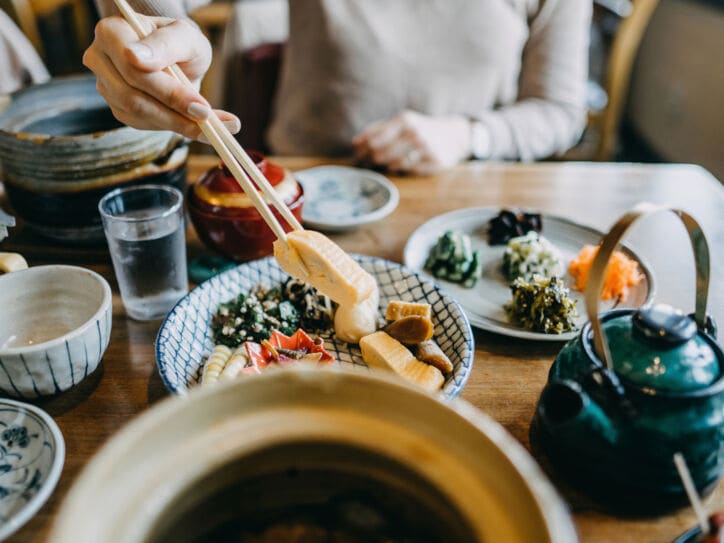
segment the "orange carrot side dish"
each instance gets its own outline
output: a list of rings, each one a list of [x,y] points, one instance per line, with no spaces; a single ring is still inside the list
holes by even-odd
[[[601,296],[604,301],[617,298],[622,302],[626,300],[629,288],[638,284],[643,277],[636,262],[626,256],[620,251],[615,251],[611,257],[605,274],[603,291]],[[577,256],[570,262],[569,272],[575,281],[575,289],[581,291],[585,289],[592,264],[599,248],[599,246],[585,245]]]

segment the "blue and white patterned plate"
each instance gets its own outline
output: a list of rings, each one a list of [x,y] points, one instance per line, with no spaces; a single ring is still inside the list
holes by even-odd
[[[0,541],[4,540],[26,523],[36,513],[49,497],[58,482],[64,463],[65,447],[62,435],[56,424],[45,412],[34,406],[11,400],[0,399]]]
[[[162,324],[156,340],[156,361],[161,378],[169,391],[184,394],[199,381],[203,362],[214,347],[210,324],[212,316],[219,305],[260,284],[267,288],[280,284],[289,276],[281,270],[273,256],[247,263],[213,277],[193,290],[176,305]],[[380,307],[385,308],[390,300],[396,299],[431,303],[435,328],[434,338],[455,367],[443,386],[443,394],[450,397],[458,396],[464,386],[472,368],[474,353],[474,339],[468,320],[458,304],[431,282],[399,264],[382,259],[365,256],[354,256],[364,269],[374,276],[380,288]],[[359,347],[325,336],[325,346],[341,365],[366,367],[362,359]]]
[[[395,210],[399,202],[399,192],[396,186],[385,177],[373,171],[349,167],[329,165],[317,167],[293,173],[295,177],[304,188],[305,200],[302,219],[311,228],[327,231],[340,231],[381,220]]]

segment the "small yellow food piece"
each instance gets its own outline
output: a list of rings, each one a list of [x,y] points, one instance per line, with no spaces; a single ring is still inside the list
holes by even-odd
[[[433,335],[433,325],[430,319],[417,315],[412,315],[403,317],[390,323],[385,327],[385,331],[391,336],[404,344],[415,344],[431,339]]]
[[[202,371],[202,377],[201,384],[204,386],[216,383],[229,360],[231,358],[232,352],[230,348],[221,344],[215,346],[206,362]]]
[[[397,300],[392,300],[388,305],[385,317],[387,321],[394,321],[409,316],[420,316],[431,320],[431,308],[430,304],[424,303],[405,302]]]
[[[334,322],[335,334],[338,339],[351,343],[358,343],[362,337],[374,333],[377,329],[379,298],[379,290],[375,287],[371,296],[359,303],[349,306],[340,305],[335,312]]]
[[[234,351],[225,366],[219,377],[219,382],[223,382],[235,379],[244,368],[248,362],[248,358],[245,347],[243,344]]]
[[[287,233],[287,243],[280,240],[274,241],[274,254],[281,268],[290,275],[308,283],[340,305],[350,307],[368,298],[377,287],[375,279],[335,243],[319,232],[308,230],[300,230]]]
[[[445,381],[442,374],[437,368],[419,361],[412,354],[406,347],[385,332],[380,331],[363,337],[359,342],[363,358],[366,364],[372,368],[388,370],[393,372],[405,379],[429,391],[435,391],[440,389]]]
[[[453,365],[450,360],[440,348],[434,340],[428,340],[412,346],[412,353],[420,360],[437,368],[445,375],[447,375],[453,371]]]

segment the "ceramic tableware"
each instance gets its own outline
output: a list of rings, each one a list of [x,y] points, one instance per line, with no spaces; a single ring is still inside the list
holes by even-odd
[[[304,222],[308,227],[324,231],[342,231],[381,220],[394,211],[399,203],[399,192],[396,186],[381,174],[368,170],[342,166],[327,165],[295,172],[295,177],[304,187],[306,202],[302,217]]]
[[[2,178],[9,201],[27,226],[46,237],[75,244],[103,242],[103,232],[97,206],[102,195],[115,188],[144,183],[171,184],[182,190],[186,183],[186,162],[188,148],[183,138],[171,132],[138,130],[125,126],[114,118],[107,104],[97,91],[95,77],[91,75],[57,78],[43,84],[28,87],[13,94],[9,104],[0,114],[0,162],[2,166]]]
[[[7,399],[0,399],[0,541],[4,540],[20,528],[34,515],[47,500],[53,491],[59,479],[64,464],[65,452],[64,440],[56,423],[43,411],[35,406]]]
[[[96,369],[109,342],[112,315],[111,290],[107,282],[97,273],[81,267],[61,265],[48,265],[17,271],[0,276],[0,381],[0,390],[3,394],[23,398],[32,398],[59,393],[79,383]]]
[[[459,300],[472,325],[478,328],[503,335],[537,341],[567,341],[574,338],[578,332],[574,331],[560,334],[548,334],[526,330],[510,321],[503,306],[511,301],[509,282],[502,273],[502,264],[505,245],[492,246],[488,244],[486,229],[488,222],[500,212],[500,208],[483,207],[457,210],[433,218],[414,231],[404,249],[403,261],[409,267],[426,275],[424,268],[425,262],[438,237],[448,230],[460,231],[470,236],[473,250],[480,251],[483,267],[482,276],[471,290],[456,283],[430,277],[441,285],[454,299]],[[597,245],[603,234],[593,229],[553,215],[542,214],[543,229],[541,233],[562,253],[565,264],[574,258],[585,244]],[[626,303],[604,302],[603,307],[608,310],[617,307],[639,307],[652,298],[654,293],[654,279],[645,262],[628,248],[622,247],[623,253],[636,261],[644,277],[640,283],[630,289]],[[578,330],[587,321],[583,307],[583,294],[571,289],[571,298],[576,301],[579,315],[575,320]],[[573,283],[567,275],[565,279],[569,288]]]
[[[224,255],[238,261],[248,261],[273,254],[272,245],[276,237],[228,169],[220,165],[209,170],[194,184],[189,187],[187,194],[187,201],[190,217],[199,236],[206,245]],[[303,189],[295,180],[291,173],[280,166],[268,160],[261,153],[250,152],[249,155],[297,220],[301,220],[305,198]],[[273,212],[287,232],[290,228],[274,208]]]
[[[282,283],[289,276],[279,268],[275,259],[270,257],[241,265],[234,269],[223,272],[200,285],[179,302],[163,323],[156,339],[156,362],[163,382],[170,391],[183,394],[199,382],[204,361],[213,349],[214,344],[210,325],[212,317],[219,305],[260,284],[268,288]],[[434,338],[453,363],[454,369],[444,385],[443,393],[454,397],[461,392],[472,368],[474,353],[474,341],[471,329],[459,305],[430,282],[396,263],[373,257],[357,256],[357,260],[376,280],[380,289],[380,307],[384,309],[390,299],[431,303],[435,333]],[[341,365],[366,368],[358,346],[325,337],[325,348],[332,353]]]
[[[49,539],[49,543],[192,542],[227,540],[242,541],[241,535],[264,530],[287,519],[305,527],[316,512],[345,531],[368,534],[360,540],[383,540],[374,535],[395,530],[399,535],[385,540],[404,540],[399,531],[424,535],[413,539],[437,542],[573,543],[577,538],[569,515],[556,492],[524,448],[497,423],[462,400],[441,401],[388,375],[311,368],[281,370],[191,393],[187,398],[168,398],[117,433],[83,471],[64,500]]]
[[[600,312],[598,300],[607,259],[634,220],[664,210],[651,205],[641,205],[624,216],[605,238],[592,267],[586,291],[586,309],[590,320],[577,337],[562,349],[550,370],[549,381],[540,397],[531,435],[554,466],[576,485],[618,508],[659,511],[667,505],[684,503],[685,493],[673,460],[674,453],[680,452],[688,465],[694,484],[702,494],[711,491],[724,471],[724,354],[716,339],[716,328],[706,312],[709,277],[709,251],[703,232],[691,216],[681,210],[672,210],[685,224],[695,250],[696,262],[696,312],[689,316],[664,305],[648,305],[642,308]]]

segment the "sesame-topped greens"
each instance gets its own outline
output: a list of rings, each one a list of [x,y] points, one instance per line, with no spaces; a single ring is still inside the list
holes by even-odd
[[[576,309],[576,302],[570,298],[570,292],[562,279],[554,277],[546,278],[535,274],[529,282],[520,277],[511,282],[512,301],[504,307],[512,320],[529,330],[551,334],[558,334],[570,331],[575,328],[574,318],[578,316]]]
[[[277,287],[267,290],[260,286],[256,286],[250,293],[242,293],[228,302],[221,304],[212,319],[212,331],[215,342],[231,347],[236,347],[247,341],[259,342],[269,338],[272,329],[279,329],[283,334],[291,335],[299,328],[300,320],[299,314],[292,303],[283,299],[281,288]]]
[[[311,287],[294,279],[289,279],[284,284],[268,289],[258,285],[248,293],[241,293],[235,298],[220,305],[212,318],[212,332],[215,343],[235,348],[247,341],[259,342],[269,339],[273,328],[290,337],[300,328],[313,332],[322,332],[331,328],[333,316],[331,301]]]

